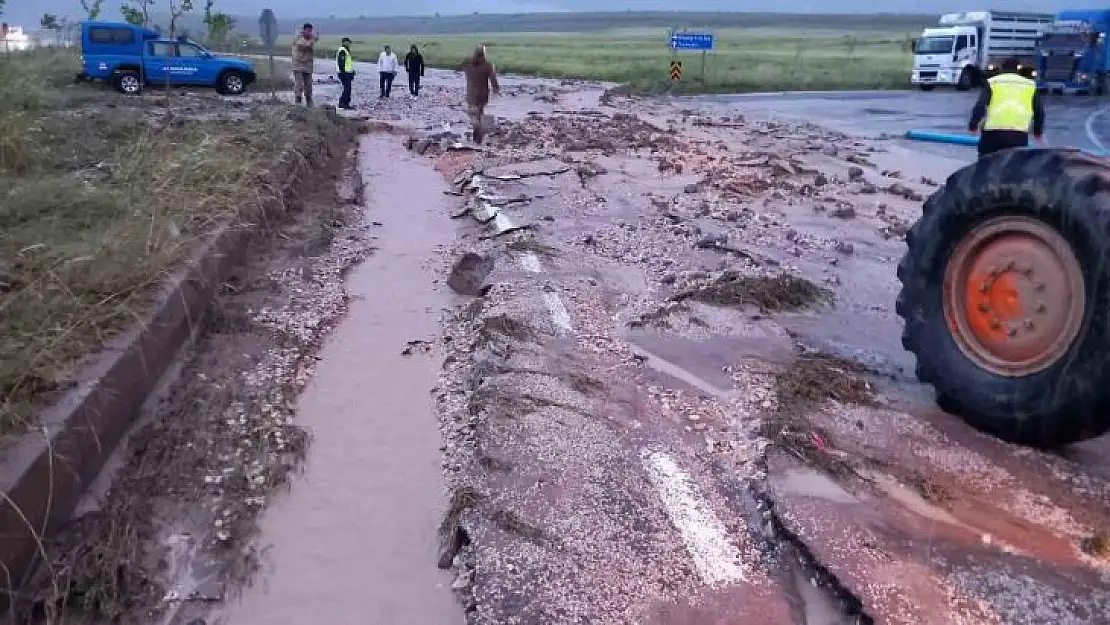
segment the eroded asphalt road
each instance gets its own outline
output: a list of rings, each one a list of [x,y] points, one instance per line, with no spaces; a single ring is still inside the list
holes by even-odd
[[[852,100],[644,101],[605,96],[602,85],[511,80],[490,112],[502,118],[484,151],[449,150],[464,127],[457,76],[431,71],[421,99],[407,98],[402,82],[386,103],[376,99],[376,76],[364,70],[356,87],[359,115],[412,129],[415,159],[400,152],[402,140],[364,144],[363,162],[373,171],[375,159],[406,159],[404,167],[437,167],[443,181],[440,224],[451,224],[458,238],[442,249],[407,235],[408,254],[442,265],[466,252],[481,254],[477,273],[487,288],[454,307],[436,335],[407,336],[413,325],[377,326],[403,350],[408,339],[429,339],[435,346],[412,355],[443,366],[435,397],[451,500],[440,531],[440,557],[470,624],[638,623],[658,625],[746,623],[1033,624],[1106,623],[1110,608],[1110,464],[1106,439],[1051,454],[1013,447],[978,434],[932,406],[930,391],[915,383],[893,308],[902,237],[935,185],[967,159],[966,152],[937,153],[890,141],[860,139],[795,121],[757,121],[768,110],[853,123]],[[448,624],[438,609],[383,612],[391,593],[443,586],[432,575],[373,573],[374,590],[331,621]],[[392,276],[376,307],[454,303],[407,293],[426,290],[428,277],[398,257],[396,275],[382,258],[374,274]],[[409,517],[426,537],[369,535],[405,553],[424,553],[438,538],[425,513]],[[390,206],[374,202],[375,185],[430,184],[413,173],[370,182],[368,207],[427,216],[392,192]],[[342,574],[324,560],[293,558],[294,578]],[[399,476],[428,458],[403,446],[385,453]],[[327,388],[351,372],[321,366],[315,384]],[[292,597],[273,596],[272,613],[301,609]],[[435,481],[421,478],[407,496],[427,503],[440,495],[416,491]],[[405,499],[403,487],[383,490],[382,507]],[[435,419],[432,407],[405,412],[407,420]],[[396,525],[371,515],[370,534]],[[326,514],[311,531],[327,533]],[[390,438],[427,441],[390,431]],[[393,366],[380,354],[369,362]]]

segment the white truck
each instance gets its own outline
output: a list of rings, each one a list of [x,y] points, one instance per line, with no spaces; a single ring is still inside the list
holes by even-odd
[[[913,65],[911,83],[927,91],[938,85],[953,86],[960,90],[970,89],[995,72],[1000,61],[1008,57],[1015,57],[1030,73],[1036,64],[1035,47],[1044,30],[1054,22],[1055,15],[1047,13],[992,11],[977,11],[941,15],[937,27],[926,28],[914,44]]]

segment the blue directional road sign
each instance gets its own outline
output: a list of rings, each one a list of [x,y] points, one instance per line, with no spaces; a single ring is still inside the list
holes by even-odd
[[[670,41],[670,48],[674,50],[709,50],[713,49],[714,37],[713,33],[681,32],[671,34]]]

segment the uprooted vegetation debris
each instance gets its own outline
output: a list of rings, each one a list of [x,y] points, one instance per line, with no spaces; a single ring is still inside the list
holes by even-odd
[[[773,313],[797,310],[810,306],[832,302],[832,292],[798,276],[783,274],[773,277],[745,275],[735,271],[727,271],[709,283],[690,288],[673,295],[671,301],[691,300],[717,306],[741,309],[755,306],[763,313]]]
[[[774,387],[776,402],[774,413],[765,417],[762,428],[763,435],[782,449],[813,465],[822,467],[834,474],[855,473],[853,469],[824,451],[828,437],[822,430],[809,422],[806,413],[829,401],[834,401],[842,404],[875,405],[876,396],[867,376],[873,372],[860,363],[821,353],[802,353],[794,361],[776,376]]]

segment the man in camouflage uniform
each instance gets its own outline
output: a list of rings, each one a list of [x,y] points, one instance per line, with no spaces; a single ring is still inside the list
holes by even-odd
[[[294,95],[296,104],[301,104],[302,97],[307,106],[312,106],[312,94],[314,59],[314,48],[317,38],[311,23],[305,23],[299,35],[295,38],[292,49],[292,69],[294,81]]]

